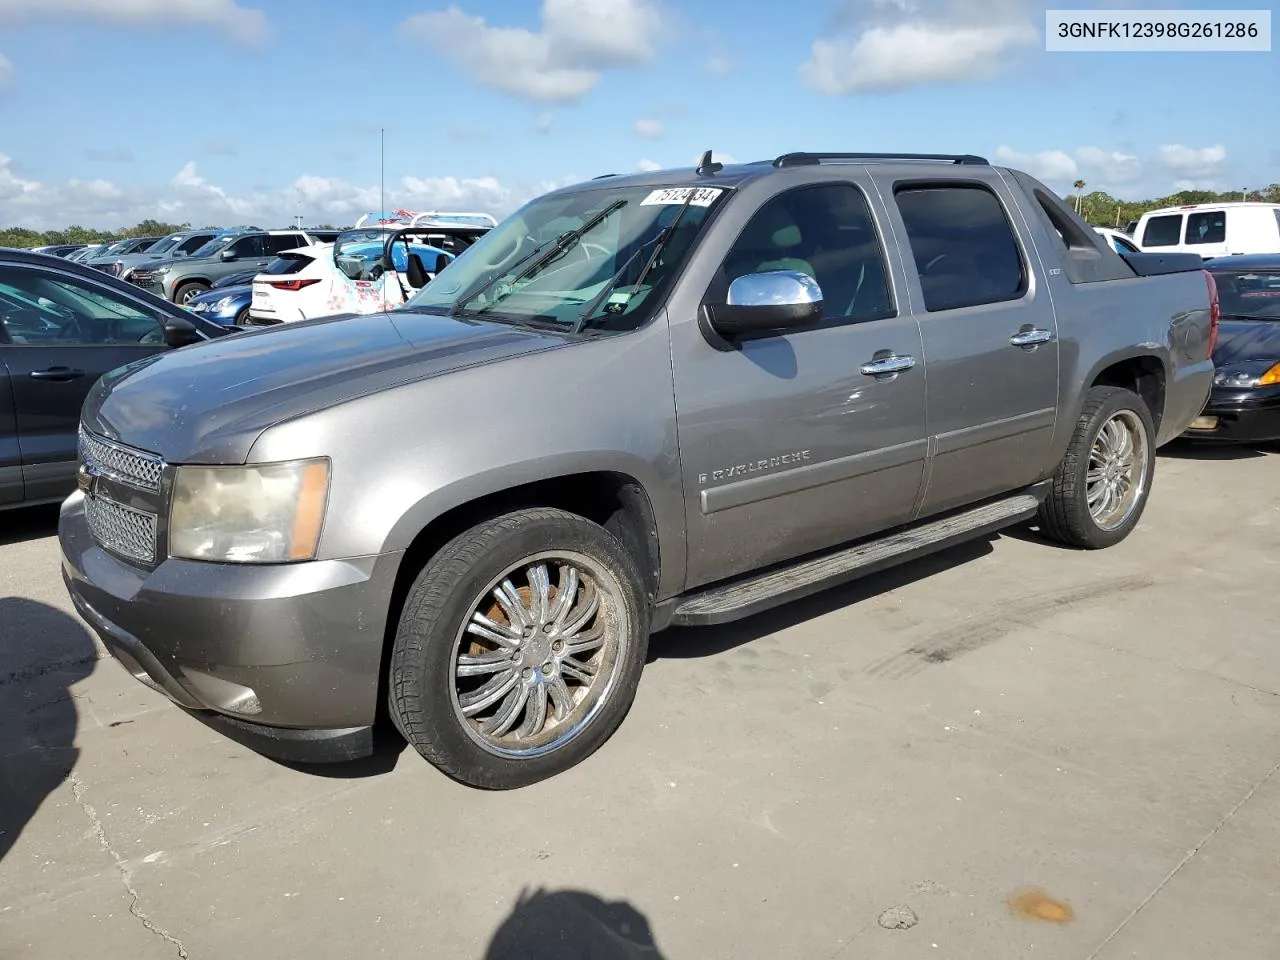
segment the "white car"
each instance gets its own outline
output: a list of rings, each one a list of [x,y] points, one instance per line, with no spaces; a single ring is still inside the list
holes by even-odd
[[[316,299],[315,294],[329,283],[332,266],[332,251],[335,244],[331,242],[315,244],[281,252],[265,271],[254,276],[247,325],[269,325],[306,319],[302,307]]]
[[[1118,253],[1137,253],[1143,252],[1132,236],[1118,230],[1102,227],[1094,227],[1095,231],[1106,239]]]
[[[1280,253],[1280,204],[1256,202],[1226,202],[1193,204],[1156,210],[1143,214],[1134,233],[1135,238],[1145,252],[1173,253],[1178,252],[1198,253],[1205,259],[1235,255]]]
[[[497,224],[492,215],[469,213],[413,213],[398,210],[394,215],[374,214],[362,216],[355,227],[342,232],[334,243],[325,245],[323,253],[312,247],[290,253],[313,257],[313,261],[286,276],[265,273],[255,276],[248,323],[256,325],[268,325],[347,313],[365,314],[388,311],[404,303],[480,236]]]

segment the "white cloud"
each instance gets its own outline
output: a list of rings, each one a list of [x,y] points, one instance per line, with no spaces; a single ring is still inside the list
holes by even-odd
[[[522,28],[492,26],[481,16],[470,15],[454,4],[444,10],[412,15],[400,27],[407,35],[422,40],[438,54],[458,62],[476,83],[521,99],[550,102],[570,102],[580,98],[597,84],[605,69],[643,64],[653,57],[653,43],[663,23],[653,0],[542,0],[540,31]]]
[[[281,188],[234,193],[201,177],[194,161],[186,164],[165,185],[120,186],[104,179],[43,182],[18,177],[10,158],[0,153],[0,227],[23,226],[39,230],[60,229],[74,223],[97,228],[115,228],[153,217],[167,222],[230,225],[250,223],[266,227],[288,225],[300,213],[306,222],[349,224],[365,212],[383,209],[379,185],[362,186],[335,178],[306,173]],[[392,209],[485,211],[501,218],[531,198],[579,179],[508,184],[491,177],[458,178],[449,176],[428,178],[408,176],[387,183],[386,204]]]
[[[550,111],[544,111],[538,115],[535,121],[535,131],[541,134],[546,134],[550,133],[554,125],[555,117],[554,113]]]
[[[36,21],[42,22],[57,18],[85,19],[113,25],[130,26],[194,25],[216,28],[238,43],[257,44],[268,38],[270,28],[264,13],[258,9],[241,6],[234,0],[0,0],[0,22]]]
[[[1219,144],[1201,148],[1188,147],[1178,144],[1167,144],[1159,147],[1158,156],[1160,164],[1167,170],[1185,180],[1207,178],[1221,172],[1227,156],[1226,148]]]
[[[0,54],[0,93],[3,93],[11,85],[15,72],[12,62],[6,58],[3,54]]]
[[[1075,157],[1085,178],[1092,178],[1105,185],[1119,185],[1133,183],[1141,179],[1143,175],[1143,165],[1137,156],[1114,151],[1108,151],[1092,146],[1085,146],[1075,149]]]
[[[653,119],[642,118],[636,120],[634,124],[634,132],[639,136],[646,139],[660,139],[664,134],[664,129],[663,125],[660,121]]]
[[[1075,159],[1069,154],[1060,150],[1052,150],[1031,154],[1020,152],[1002,144],[995,150],[995,159],[999,164],[1015,168],[1049,184],[1060,184],[1065,181],[1072,181],[1078,178],[1079,169]]]
[[[961,81],[989,77],[1000,71],[1016,49],[1037,43],[1040,35],[1021,0],[932,0],[928,14],[920,14],[917,4],[904,0],[872,0],[869,16],[843,35],[813,41],[809,58],[797,68],[799,79],[817,91],[834,96],[876,90],[893,90],[929,83]]]
[[[728,57],[720,54],[712,54],[707,57],[703,65],[703,72],[709,76],[714,77],[719,77],[724,76],[731,72],[733,68],[733,63]]]
[[[650,159],[644,158],[637,163],[637,170],[641,172],[652,172],[662,169],[662,165]]]

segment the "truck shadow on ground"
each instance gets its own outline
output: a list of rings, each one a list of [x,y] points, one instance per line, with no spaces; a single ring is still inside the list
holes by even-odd
[[[574,890],[521,892],[511,912],[494,933],[482,960],[663,960],[646,917],[625,901],[606,901],[592,893]]]
[[[0,546],[4,546],[43,538],[56,535],[60,506],[55,504],[7,510],[0,514]]]
[[[1213,461],[1230,461],[1260,458],[1280,453],[1280,443],[1252,444],[1236,444],[1197,442],[1189,440],[1177,439],[1158,449],[1158,456],[1178,460]]]
[[[700,627],[675,627],[651,636],[647,662],[663,659],[679,659],[712,657],[776,632],[902,587],[993,553],[993,544],[1002,535],[994,534],[956,545],[934,554],[868,576],[738,621],[721,625]]]
[[[70,615],[42,603],[22,598],[0,598],[0,715],[0,860],[4,859],[47,796],[67,780],[77,760],[77,715],[71,686],[91,674],[99,655],[86,629]]]

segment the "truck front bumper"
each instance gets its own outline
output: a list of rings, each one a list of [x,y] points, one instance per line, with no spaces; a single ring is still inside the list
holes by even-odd
[[[97,546],[90,533],[78,492],[64,503],[58,528],[64,580],[79,613],[100,637],[105,647],[134,677],[232,738],[268,756],[295,762],[331,762],[369,755],[378,702],[384,631],[400,554],[282,565],[223,564],[167,559],[150,571],[127,562]]]

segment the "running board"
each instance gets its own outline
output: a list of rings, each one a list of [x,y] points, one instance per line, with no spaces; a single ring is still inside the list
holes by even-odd
[[[688,595],[676,602],[670,625],[686,626],[719,624],[749,616],[866,575],[1032,518],[1040,505],[1040,496],[1025,492],[850,547],[724,585],[716,585]]]

